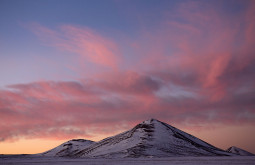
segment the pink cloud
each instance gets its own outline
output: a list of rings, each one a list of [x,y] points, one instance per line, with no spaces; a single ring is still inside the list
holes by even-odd
[[[7,140],[14,140],[21,137],[32,138],[68,138],[82,136],[85,138],[92,138],[98,134],[108,134],[117,132],[128,128],[135,123],[137,123],[144,119],[153,117],[162,120],[180,124],[191,123],[195,126],[210,122],[212,127],[217,123],[227,124],[242,123],[247,124],[254,123],[254,119],[251,117],[254,113],[252,107],[255,103],[246,101],[253,99],[255,94],[251,93],[244,98],[242,93],[233,97],[231,93],[220,100],[212,103],[207,97],[200,97],[200,92],[195,90],[190,90],[191,94],[187,96],[187,93],[181,94],[184,90],[177,91],[169,87],[169,94],[174,94],[171,92],[180,92],[175,95],[162,95],[157,93],[168,84],[167,78],[165,79],[160,75],[155,74],[151,75],[127,71],[129,72],[110,73],[102,76],[98,76],[96,80],[65,82],[44,81],[27,84],[18,84],[9,86],[8,91],[0,91],[0,110],[1,120],[0,124],[1,128],[1,137]],[[240,112],[240,109],[245,109],[245,111]],[[119,125],[120,121],[124,125]],[[21,102],[22,108],[19,107]],[[100,129],[103,125],[104,129]]]
[[[254,41],[254,37],[253,37],[255,32],[254,31],[255,26],[254,19],[255,15],[254,17],[255,11],[255,3],[254,1],[250,1],[248,11],[247,9],[245,21],[246,25],[245,34],[245,39],[247,43],[247,45],[248,43],[250,47],[251,45]]]
[[[183,83],[178,85],[183,85],[184,82],[179,79],[177,74],[181,74],[178,76],[184,75],[192,80],[193,85],[200,88],[201,94],[205,95],[211,99],[211,101],[216,101],[224,98],[227,93],[227,89],[230,82],[224,81],[224,77],[230,69],[240,72],[245,68],[249,67],[254,60],[254,50],[250,45],[254,43],[252,37],[255,30],[252,28],[254,23],[252,20],[254,12],[253,7],[250,7],[238,17],[229,17],[225,15],[221,15],[221,12],[215,8],[205,3],[195,2],[189,2],[187,3],[183,3],[173,11],[166,13],[165,20],[158,29],[152,33],[149,31],[142,33],[144,39],[141,39],[141,43],[136,43],[136,45],[141,45],[134,48],[141,54],[145,55],[140,65],[147,70],[154,72],[168,72],[168,74],[173,76],[169,79],[174,83]],[[146,45],[142,45],[145,40],[154,41]],[[246,38],[245,42],[241,42],[241,38]],[[243,23],[243,27],[239,25]],[[243,67],[239,68],[241,64]]]
[[[35,23],[29,25],[29,27],[38,37],[44,41],[47,45],[52,46],[64,51],[68,51],[79,55],[79,60],[88,61],[95,64],[112,68],[117,68],[119,64],[121,55],[117,45],[111,40],[107,38],[100,35],[94,31],[88,28],[82,27],[78,27],[70,25],[65,25],[61,26],[58,30],[53,30]]]
[[[184,3],[175,10],[176,15],[166,14],[165,19],[153,32],[147,30],[141,31],[141,37],[130,44],[136,58],[135,66],[131,65],[128,70],[120,69],[119,49],[115,42],[102,36],[90,29],[72,26],[63,26],[57,31],[33,23],[32,28],[36,34],[48,44],[62,50],[78,54],[80,58],[95,64],[116,69],[101,74],[95,74],[90,78],[73,81],[40,81],[31,83],[10,85],[6,90],[0,90],[0,128],[1,126],[0,137],[7,140],[23,137],[32,138],[36,137],[59,138],[67,138],[79,136],[86,138],[92,138],[98,134],[114,133],[128,128],[141,121],[152,117],[161,120],[191,128],[203,126],[207,129],[219,125],[238,125],[243,124],[254,125],[255,121],[255,103],[255,75],[254,37],[254,3],[239,17],[225,21],[221,14],[217,12],[210,6],[203,9],[196,3]],[[182,21],[178,21],[180,17]]]

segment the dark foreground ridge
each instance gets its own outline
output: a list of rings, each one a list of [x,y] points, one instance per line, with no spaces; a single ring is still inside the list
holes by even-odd
[[[98,142],[95,142],[81,139],[77,140],[71,140],[57,147],[38,155],[51,156],[83,157],[92,158],[120,158],[129,157],[133,158],[140,157],[161,157],[184,156],[233,156],[240,155],[245,152],[233,152],[230,150],[225,151],[221,149],[217,148],[206,142],[174,127],[170,125],[155,119],[150,119],[140,123],[133,128],[127,131],[111,137],[106,138]]]

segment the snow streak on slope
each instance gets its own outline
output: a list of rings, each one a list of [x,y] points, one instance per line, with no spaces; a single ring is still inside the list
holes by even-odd
[[[158,157],[181,156],[215,156],[234,155],[222,150],[215,147],[197,138],[178,129],[167,124],[154,119],[150,119],[143,122],[139,124],[132,129],[128,131],[102,140],[98,142],[94,143],[87,147],[73,154],[74,156],[79,157],[98,157],[111,158],[134,157]]]
[[[87,147],[93,143],[94,143],[93,141],[81,139],[74,139],[69,141],[68,141],[62,144],[57,147],[43,153],[38,155],[51,156],[71,156],[73,152],[74,153],[77,152],[86,147]]]
[[[231,147],[226,150],[227,152],[239,155],[244,156],[253,156],[255,155],[249,152],[234,146],[233,146]]]

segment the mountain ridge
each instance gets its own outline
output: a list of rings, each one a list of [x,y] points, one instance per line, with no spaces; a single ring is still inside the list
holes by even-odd
[[[90,140],[80,139],[73,139],[68,141],[67,141],[52,149],[47,151],[40,154],[38,155],[47,156],[70,156],[71,153],[79,151],[80,149],[88,146],[95,142]]]
[[[121,133],[101,140],[97,142],[93,142],[91,141],[85,144],[81,142],[79,147],[74,147],[71,149],[67,147],[61,150],[61,144],[57,151],[60,150],[55,156],[87,157],[90,158],[120,158],[129,157],[133,158],[138,157],[160,157],[183,156],[233,156],[238,154],[226,151],[225,151],[214,146],[194,136],[183,131],[168,124],[152,118],[153,119],[146,120],[136,125],[136,126],[129,130]],[[46,156],[51,156],[56,152],[48,152],[43,154]]]

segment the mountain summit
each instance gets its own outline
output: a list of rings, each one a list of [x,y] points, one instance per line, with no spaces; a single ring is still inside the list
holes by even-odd
[[[114,136],[104,139],[89,146],[80,151],[73,154],[74,156],[81,157],[107,157],[111,158],[116,157],[158,157],[181,156],[204,156],[231,155],[231,153],[226,152],[211,145],[199,139],[176,128],[163,122],[159,121],[155,119],[150,119],[140,123],[130,130]]]
[[[127,131],[111,137],[106,138],[98,142],[87,141],[87,140],[72,141],[66,142],[69,144],[63,144],[47,152],[43,153],[43,155],[50,156],[63,156],[82,157],[113,158],[136,157],[159,157],[182,156],[226,156],[237,155],[231,152],[222,150],[211,145],[202,140],[180,130],[170,125],[155,119],[150,119],[140,123],[133,128]]]

